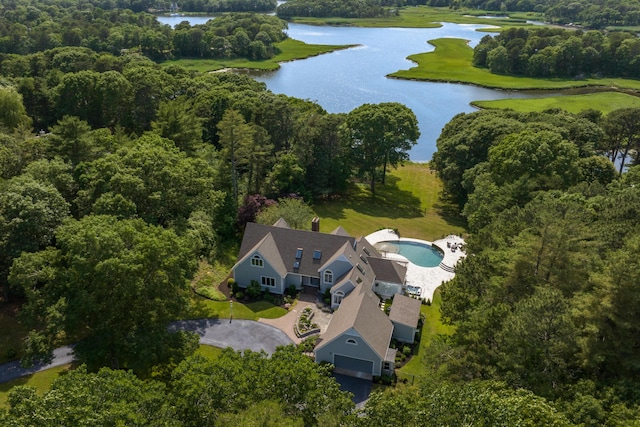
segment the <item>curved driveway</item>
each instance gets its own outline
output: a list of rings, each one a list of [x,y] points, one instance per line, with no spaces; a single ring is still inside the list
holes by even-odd
[[[200,343],[223,348],[230,347],[238,351],[250,350],[255,352],[264,351],[271,356],[277,347],[294,343],[282,330],[270,325],[251,320],[207,319],[178,321],[170,325],[169,330],[183,330],[195,332],[200,336]],[[72,346],[66,346],[55,350],[53,361],[48,365],[38,364],[31,368],[22,368],[17,360],[0,366],[0,383],[8,381],[54,367],[73,362]]]

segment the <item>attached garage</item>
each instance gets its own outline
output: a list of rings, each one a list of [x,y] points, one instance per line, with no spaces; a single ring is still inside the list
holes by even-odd
[[[369,375],[373,375],[373,361],[361,359],[335,354],[334,357],[334,363],[335,368],[342,370],[353,371],[361,372]]]

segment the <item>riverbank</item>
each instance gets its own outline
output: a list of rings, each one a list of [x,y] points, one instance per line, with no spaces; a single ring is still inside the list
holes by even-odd
[[[600,79],[588,78],[577,80],[573,79],[520,77],[505,75],[493,74],[487,69],[472,66],[473,50],[465,40],[457,39],[442,38],[428,41],[436,49],[432,52],[422,53],[407,57],[417,65],[407,70],[402,70],[389,74],[388,77],[413,80],[467,84],[493,89],[514,90],[563,90],[579,88],[600,88],[605,87],[613,90],[628,89],[640,91],[640,81],[617,78],[604,78]]]
[[[298,40],[291,39],[287,39],[275,45],[281,52],[269,60],[254,61],[241,58],[235,59],[217,59],[195,58],[187,58],[163,61],[161,65],[165,67],[177,65],[191,71],[206,72],[229,70],[251,70],[272,71],[280,68],[280,63],[297,60],[305,59],[323,54],[354,47],[354,45],[340,45],[308,44]]]

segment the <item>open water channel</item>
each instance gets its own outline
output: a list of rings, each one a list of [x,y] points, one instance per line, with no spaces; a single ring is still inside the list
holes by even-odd
[[[427,40],[446,37],[466,39],[473,48],[486,33],[475,30],[487,26],[443,23],[442,27],[431,29],[337,27],[289,24],[288,36],[311,44],[358,45],[351,48],[296,61],[282,63],[280,70],[251,74],[258,80],[264,82],[271,91],[317,102],[327,111],[333,113],[348,112],[365,103],[399,102],[411,108],[418,119],[421,135],[417,145],[410,151],[410,159],[417,162],[429,161],[436,150],[436,141],[444,125],[458,113],[475,111],[469,103],[475,100],[487,100],[531,97],[535,95],[520,92],[493,90],[469,85],[403,80],[385,77],[390,73],[412,67],[413,63],[406,59],[409,55],[434,50]],[[158,17],[159,21],[173,26],[186,19],[196,25],[207,18],[198,17],[199,21],[191,21],[192,17]]]

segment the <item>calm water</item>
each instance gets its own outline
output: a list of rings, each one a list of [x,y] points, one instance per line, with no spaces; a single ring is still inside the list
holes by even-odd
[[[443,255],[436,249],[429,245],[411,241],[398,240],[400,241],[394,241],[384,242],[384,244],[397,248],[397,253],[405,257],[413,264],[424,267],[437,267],[443,259]]]
[[[475,30],[484,26],[443,23],[442,27],[434,29],[332,27],[289,24],[288,34],[292,38],[312,44],[346,45],[354,44],[359,46],[302,60],[283,63],[278,71],[253,75],[258,80],[264,82],[271,91],[317,102],[327,111],[333,113],[348,112],[365,103],[399,102],[411,108],[418,119],[421,135],[417,145],[409,152],[412,161],[428,161],[436,150],[436,140],[445,124],[458,113],[475,111],[470,101],[530,97],[534,95],[515,92],[491,90],[468,85],[411,81],[386,78],[387,74],[412,67],[412,63],[405,58],[410,55],[434,50],[427,40],[446,37],[467,39],[472,47],[486,34]],[[192,17],[158,17],[161,22],[173,25]]]

